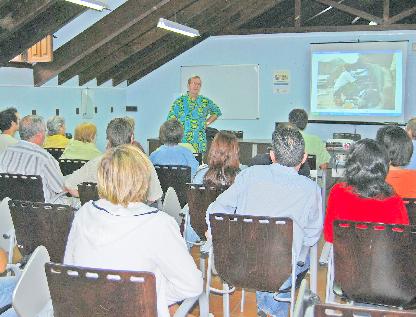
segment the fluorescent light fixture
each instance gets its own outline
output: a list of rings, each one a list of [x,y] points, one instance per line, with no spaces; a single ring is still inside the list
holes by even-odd
[[[200,35],[198,30],[176,22],[174,22],[160,17],[157,27],[161,28],[178,33],[188,36],[193,37],[201,36]]]
[[[107,8],[107,6],[103,3],[99,1],[93,0],[66,0],[66,1],[80,5],[85,6],[92,9],[100,11]]]

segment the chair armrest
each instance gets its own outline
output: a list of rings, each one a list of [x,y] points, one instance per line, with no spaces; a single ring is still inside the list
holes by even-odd
[[[302,267],[303,266],[305,265],[306,261],[306,259],[308,255],[310,248],[309,246],[304,246],[303,244],[297,263],[297,265]]]
[[[328,263],[329,258],[331,249],[332,247],[332,243],[325,242],[325,243],[322,250],[321,255],[319,259],[319,264],[322,265],[327,265]]]
[[[10,304],[12,303],[8,304],[2,307],[0,307],[0,315],[1,315],[9,309],[12,308],[12,304]]]
[[[182,303],[176,311],[174,315],[174,317],[186,317],[188,313],[192,308],[199,298],[199,296],[195,297],[191,298],[189,298],[183,301]],[[204,294],[200,295],[200,296],[204,296],[202,295]]]

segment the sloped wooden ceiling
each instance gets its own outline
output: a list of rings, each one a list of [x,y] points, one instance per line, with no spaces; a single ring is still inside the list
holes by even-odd
[[[49,34],[52,34],[85,10],[84,7],[60,0],[0,0],[0,66],[8,66],[9,61],[36,43]],[[25,65],[16,64],[21,66]]]
[[[40,86],[53,77],[57,76],[60,85],[78,74],[80,86],[96,78],[98,86],[111,79],[114,86],[126,81],[128,86],[211,35],[236,34],[251,34],[293,32],[408,29],[416,29],[416,5],[414,0],[196,0],[129,0],[121,6],[59,48],[54,53],[54,62],[34,65],[34,80],[36,86]],[[198,29],[201,35],[197,38],[191,38],[156,28],[160,16]],[[32,0],[44,6],[53,1],[43,0]],[[371,20],[378,25],[368,25]]]

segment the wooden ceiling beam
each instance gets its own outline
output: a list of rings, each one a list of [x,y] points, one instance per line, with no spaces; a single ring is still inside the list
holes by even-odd
[[[91,64],[89,69],[86,70],[79,73],[79,79],[80,85],[82,85],[101,74],[106,74],[108,70],[109,70],[126,60],[131,56],[139,52],[155,42],[163,38],[169,32],[156,27],[158,20],[162,15],[158,14],[153,20],[151,25],[149,27],[149,31],[143,34],[110,55],[95,64]],[[197,16],[199,19],[204,17],[204,12],[216,4],[223,2],[218,0],[199,0],[191,4],[182,10],[177,12],[178,13],[172,12],[168,15],[181,23],[194,27],[193,23],[194,23],[193,19]],[[105,76],[100,76],[99,82],[101,82]],[[210,13],[206,13],[205,16],[209,14],[215,14],[214,10]]]
[[[0,41],[4,40],[23,27],[32,20],[50,8],[54,4],[58,1],[56,0],[34,0],[27,2],[28,1],[15,0],[7,7],[10,11],[0,19],[0,28],[7,30],[0,33]]]
[[[205,36],[218,33],[223,30],[228,31],[232,29],[237,29],[242,25],[264,13],[276,5],[276,1],[268,0],[261,0],[259,1],[247,1],[242,4],[241,1],[229,1],[229,5],[223,10],[222,14],[216,15],[212,21],[206,21],[204,26],[199,27],[200,31],[204,27],[208,28],[206,32],[203,32]],[[178,55],[182,52],[172,49],[157,57],[158,57],[153,64],[149,66],[142,62],[143,67],[142,67],[129,77],[127,73],[121,78],[117,78],[117,82],[113,83],[121,82],[127,79],[129,86],[133,83]],[[133,69],[129,74],[133,73]]]
[[[87,70],[96,68],[100,70],[96,72],[96,74],[102,72],[100,68],[100,62],[107,57],[114,54],[125,45],[131,45],[129,43],[155,27],[159,18],[164,17],[168,18],[173,16],[176,12],[181,10],[197,0],[165,0],[160,2],[149,10],[147,15],[127,30],[117,36],[111,41],[103,45],[98,49],[92,52],[62,72],[58,76],[58,83],[62,84],[76,75],[80,74],[80,85],[82,85],[95,77],[89,77]]]
[[[391,25],[355,25],[333,26],[329,25],[321,26],[303,26],[299,28],[293,27],[280,27],[264,28],[242,29],[236,30],[231,34],[228,32],[224,32],[220,35],[240,35],[263,34],[288,33],[297,33],[320,32],[335,32],[358,31],[375,31],[398,30],[416,30],[416,24],[393,24]]]
[[[314,0],[320,3],[325,5],[330,6],[339,10],[347,13],[364,19],[369,21],[373,21],[377,23],[378,24],[383,24],[383,19],[379,17],[373,15],[367,12],[348,6],[333,0]]]
[[[22,62],[6,62],[8,63],[4,63],[0,64],[0,67],[4,67],[21,68],[25,68],[32,69],[33,67],[34,66],[30,63]]]
[[[13,58],[39,41],[47,35],[55,32],[83,11],[86,9],[78,5],[67,2],[58,1],[47,10],[43,12],[34,19],[4,40],[0,42],[0,63],[5,63]]]
[[[388,21],[390,18],[390,0],[383,0],[383,17],[384,23],[388,23]]]
[[[97,76],[97,84],[99,85],[109,80],[118,74],[134,74],[136,69],[141,69],[142,65],[140,61],[142,57],[142,51],[146,50],[152,46],[156,41],[166,42],[163,44],[168,45],[169,39],[175,41],[186,42],[189,38],[185,36],[176,34],[172,32],[160,29],[156,27],[141,37],[134,48],[133,54],[127,55],[127,58],[119,63],[115,63],[112,68],[105,71]],[[195,28],[199,29],[201,34],[205,31],[199,28],[209,21],[209,17],[218,13],[224,6],[224,0],[198,0],[199,5],[183,12],[178,12],[181,14],[181,18],[185,19],[187,16],[186,24]],[[140,64],[136,64],[138,60]],[[152,52],[147,54],[153,54]],[[128,78],[127,76],[124,80]]]
[[[389,18],[387,22],[389,23],[387,24],[394,24],[399,21],[412,15],[416,13],[416,6],[413,7],[409,9],[405,10],[402,12],[394,16]]]
[[[34,80],[35,86],[40,86],[77,62],[89,54],[93,52],[125,31],[151,13],[160,2],[159,0],[130,0],[125,3],[109,14],[59,48],[54,53],[54,61],[46,64],[36,64],[34,68]]]

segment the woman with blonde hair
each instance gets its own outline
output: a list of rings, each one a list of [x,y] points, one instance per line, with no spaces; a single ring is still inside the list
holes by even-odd
[[[122,145],[115,148],[109,149],[104,155],[98,170],[98,189],[100,200],[87,202],[77,213],[74,219],[68,239],[64,260],[65,264],[97,268],[137,271],[149,271],[154,273],[156,277],[157,300],[158,316],[163,317],[169,316],[168,306],[172,305],[187,298],[198,296],[202,291],[203,284],[202,275],[188,252],[176,221],[167,214],[145,204],[146,196],[149,185],[151,163],[145,154],[133,145]]]
[[[64,159],[92,160],[102,154],[100,150],[95,145],[97,129],[94,123],[82,123],[77,125],[75,129],[74,139],[71,140],[60,158]]]

